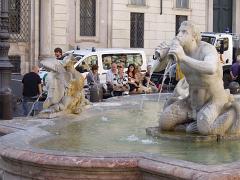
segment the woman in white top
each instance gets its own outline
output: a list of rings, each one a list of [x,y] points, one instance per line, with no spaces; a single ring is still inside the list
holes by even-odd
[[[124,94],[128,94],[129,89],[128,80],[128,76],[125,72],[124,74],[124,66],[121,62],[117,67],[118,67],[118,73],[114,76],[113,83],[113,95],[116,96],[120,96]]]

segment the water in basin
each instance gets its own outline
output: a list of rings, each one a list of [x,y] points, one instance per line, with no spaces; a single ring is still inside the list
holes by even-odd
[[[142,108],[117,109],[108,111],[102,110],[105,114],[93,114],[91,117],[84,120],[71,122],[63,128],[57,129],[52,128],[47,130],[57,135],[52,138],[39,141],[34,143],[36,146],[44,149],[73,152],[86,153],[92,154],[97,153],[142,153],[158,155],[205,164],[219,164],[233,162],[240,159],[240,142],[235,141],[225,142],[198,143],[157,139],[147,135],[145,131],[146,127],[153,127],[158,125],[158,118],[162,108],[163,104],[161,103],[149,101],[145,101]]]

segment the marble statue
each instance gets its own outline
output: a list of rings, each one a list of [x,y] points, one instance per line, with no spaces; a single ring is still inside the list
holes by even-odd
[[[46,99],[43,104],[43,110],[41,114],[61,112],[77,114],[80,113],[85,105],[89,104],[88,100],[85,98],[83,86],[84,86],[84,78],[74,67],[74,63],[76,62],[75,58],[71,54],[61,61],[54,59],[47,59],[40,62],[49,72],[47,76],[47,90],[48,94]]]
[[[159,129],[162,131],[176,131],[180,130],[185,131],[188,133],[198,133],[204,135],[215,135],[236,134],[240,134],[240,109],[239,105],[229,91],[224,89],[222,80],[223,74],[222,67],[219,60],[218,54],[214,46],[205,42],[201,41],[201,37],[200,32],[196,26],[190,21],[183,21],[179,29],[179,32],[171,44],[163,43],[156,49],[156,53],[160,61],[167,58],[172,59],[168,56],[175,57],[175,61],[179,64],[182,71],[185,77],[179,82],[174,91],[173,95],[166,103],[163,111],[160,116],[159,125]]]

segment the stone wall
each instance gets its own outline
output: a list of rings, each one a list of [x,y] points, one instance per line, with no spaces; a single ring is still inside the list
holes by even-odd
[[[67,37],[68,33],[66,32],[68,31],[67,27],[67,23],[69,20],[69,14],[68,7],[69,1],[67,0],[54,0],[53,2],[54,4],[52,5],[53,11],[53,17],[52,22],[53,20],[52,30],[53,38],[52,46],[52,50],[56,47],[61,47],[64,51],[68,50],[68,46]]]
[[[188,20],[193,20],[200,27],[201,31],[206,31],[206,4],[202,1],[198,0],[194,0],[190,1],[190,9],[179,9],[175,8],[175,0],[162,0],[162,14],[160,14],[161,8],[160,1],[152,0],[146,0],[146,6],[142,6],[130,5],[130,0],[124,0],[120,1],[116,0],[113,0],[113,13],[112,24],[113,22],[112,31],[112,47],[121,47],[130,48],[130,13],[135,12],[144,13],[144,49],[147,55],[150,56],[152,55],[156,46],[161,42],[167,40],[171,40],[175,35],[176,15],[183,15],[188,16]]]
[[[9,56],[20,56],[21,60],[21,74],[25,74],[25,73],[29,72],[30,67],[32,62],[30,61],[29,54],[30,54],[29,49],[29,43],[27,42],[20,42],[18,43],[11,43],[10,46],[9,52]]]
[[[154,0],[146,0],[146,6],[141,6],[131,5],[129,0],[96,0],[97,4],[97,10],[96,15],[97,19],[96,30],[96,37],[79,37],[79,30],[80,25],[79,14],[79,6],[80,0],[74,0],[70,1],[66,0],[46,0],[39,2],[39,0],[32,0],[31,19],[31,40],[30,45],[15,44],[11,45],[10,54],[17,54],[21,56],[22,65],[21,63],[22,73],[29,71],[30,66],[38,63],[39,60],[54,55],[53,51],[55,47],[61,47],[65,51],[75,48],[77,45],[82,48],[98,47],[103,48],[111,47],[116,48],[130,48],[130,13],[135,12],[144,13],[144,49],[148,57],[151,57],[156,46],[161,42],[167,40],[171,40],[175,35],[176,15],[184,15],[189,17],[187,18],[197,23],[201,31],[212,31],[213,27],[213,0],[189,0],[190,4],[189,9],[177,9],[175,6],[176,0],[162,0],[162,9],[160,1]],[[240,2],[233,0],[233,31],[239,34],[240,24],[238,21],[238,17],[240,6]],[[25,47],[26,50],[20,50],[17,49]]]

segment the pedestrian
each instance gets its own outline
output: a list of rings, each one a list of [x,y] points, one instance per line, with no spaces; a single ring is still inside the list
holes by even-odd
[[[230,71],[231,79],[232,81],[236,81],[236,82],[240,83],[240,55],[238,55],[237,58],[236,62],[231,66]]]
[[[64,58],[63,53],[62,55],[63,52],[61,48],[58,47],[54,49],[54,53],[57,60],[63,60]]]
[[[42,93],[42,90],[41,79],[38,73],[39,73],[39,67],[37,66],[33,66],[31,72],[28,73],[24,75],[22,80],[23,86],[23,105],[22,103],[23,109],[23,113],[26,117],[29,113],[28,102],[38,98]],[[39,110],[36,104],[36,107],[34,107],[34,110]]]

